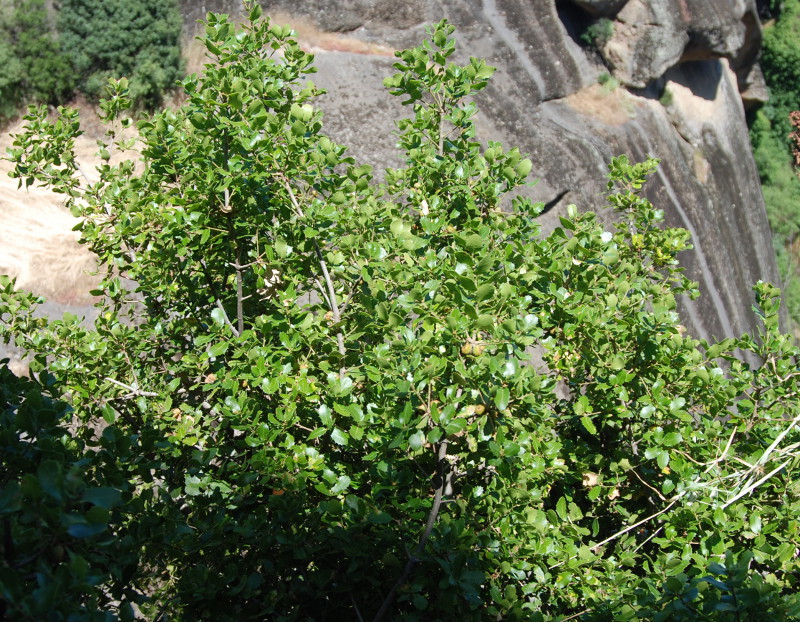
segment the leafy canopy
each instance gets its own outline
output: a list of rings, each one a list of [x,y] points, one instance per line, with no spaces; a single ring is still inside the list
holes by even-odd
[[[440,21],[421,46],[400,52],[386,86],[409,107],[396,133],[406,164],[385,172],[382,184],[323,132],[311,61],[287,28],[272,24],[254,6],[241,29],[224,16],[209,14],[204,41],[210,60],[203,75],[185,78],[186,104],[142,119],[137,144],[121,139],[129,102],[126,80],[112,81],[101,107],[109,127],[93,182],[82,176],[72,148],[80,129],[76,111],[32,109],[10,155],[21,184],[43,183],[62,193],[104,269],[98,319],[90,329],[71,316],[51,323],[34,315],[35,300],[2,280],[0,334],[30,352],[33,381],[11,381],[3,423],[1,515],[16,547],[6,551],[0,581],[7,615],[16,619],[132,619],[134,604],[148,619],[225,620],[354,619],[789,619],[798,617],[797,365],[791,341],[777,330],[778,291],[763,283],[755,288],[764,329],[757,335],[710,344],[692,339],[678,323],[676,295],[696,295],[677,264],[677,255],[690,247],[686,231],[661,228],[662,213],[642,195],[646,178],[658,164],[615,158],[609,166],[608,202],[620,220],[612,231],[573,207],[551,234],[542,237],[535,217],[541,208],[514,192],[524,185],[533,165],[519,150],[477,141],[471,95],[485,87],[493,69],[477,58],[457,65],[452,25]],[[755,353],[753,368],[733,356],[736,350]],[[139,161],[111,157],[134,148]]]

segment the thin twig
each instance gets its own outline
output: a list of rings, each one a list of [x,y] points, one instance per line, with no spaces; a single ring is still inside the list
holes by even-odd
[[[800,413],[791,422],[791,424],[784,430],[778,436],[762,455],[756,463],[757,464],[765,464],[770,455],[776,447],[790,431],[795,428],[800,420]]]
[[[314,246],[328,291],[329,300],[331,304],[331,311],[333,315],[334,324],[338,324],[341,320],[341,315],[336,296],[335,288],[319,246],[315,240]],[[340,355],[344,357],[346,353],[342,331],[337,331],[337,342]]]
[[[669,505],[655,513],[619,531],[591,547],[591,550],[595,551],[606,544],[618,538],[641,525],[646,523],[671,509],[686,493],[686,490],[673,498]],[[574,555],[567,559],[552,565],[548,568],[551,570],[566,563],[578,557]]]
[[[726,456],[731,446],[737,430],[734,428],[721,455],[710,463],[706,473],[715,465],[720,463]]]
[[[215,300],[216,305],[222,312],[225,322],[237,338],[240,334],[230,320],[219,296],[216,285],[211,277],[207,264],[204,259],[200,259],[199,262],[203,269],[203,274]]]
[[[235,265],[236,283],[237,322],[238,335],[244,332],[243,294],[243,285],[242,266],[240,265],[241,253],[241,248],[238,242],[238,240],[234,239],[234,243],[236,248],[237,260]]]
[[[328,307],[328,308],[332,308],[332,304],[323,286],[320,282],[318,278],[314,277],[314,281]]]
[[[791,459],[786,461],[774,469],[755,483],[745,486],[741,491],[723,505],[722,509],[726,508],[742,497],[748,494],[782,470],[785,466],[791,462]]]
[[[590,611],[590,609],[586,609],[584,610],[565,618],[562,619],[562,622],[566,622],[573,619],[577,618]]]
[[[661,500],[665,502],[668,500],[661,494],[661,492],[653,486],[647,482],[637,473],[635,468],[630,470],[639,481],[652,491],[656,493]]]
[[[364,622],[364,620],[357,604],[352,594],[352,592],[348,592],[348,594],[359,622]]]
[[[334,323],[338,324],[341,319],[341,311],[338,305],[334,285],[331,278],[325,261],[320,248],[316,240],[314,240],[314,246],[315,250],[327,288],[328,293],[326,301],[333,315]],[[297,214],[301,218],[305,218],[304,213],[289,182],[286,178],[281,178],[283,185]],[[343,333],[340,331],[337,332],[337,345],[339,353],[343,358],[346,354]],[[343,366],[340,370],[340,376],[344,375],[345,370]]]
[[[117,385],[130,391],[131,395],[147,397],[159,397],[159,394],[155,392],[143,391],[135,387],[128,385],[109,377],[104,377],[105,380]]]
[[[217,306],[222,312],[225,322],[231,330],[236,337],[237,337],[241,334],[237,329],[231,322],[220,299],[216,297],[216,302]]]
[[[663,529],[663,525],[658,527],[654,532],[638,545],[633,549],[632,553],[634,553],[640,549],[646,544],[660,533]]]
[[[348,307],[359,286],[363,280],[363,277],[360,276],[357,281],[353,284],[353,288],[351,292],[345,300],[340,307],[340,312],[343,313]]]
[[[288,180],[284,177],[282,177],[281,180],[285,189],[286,189],[289,196],[291,202],[297,214],[301,218],[305,218],[304,213]]]

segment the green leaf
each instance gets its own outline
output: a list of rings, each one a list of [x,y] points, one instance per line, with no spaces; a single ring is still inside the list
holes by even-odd
[[[556,506],[556,512],[558,516],[561,520],[566,520],[568,517],[567,507],[567,503],[566,498],[562,496],[558,500]]]
[[[106,487],[88,488],[83,494],[83,500],[100,507],[108,509],[119,503],[121,496],[120,491],[114,488]]]
[[[100,406],[101,413],[104,421],[109,424],[113,424],[115,422],[117,415],[116,411],[112,408],[110,404],[105,403]]]
[[[213,322],[218,326],[224,326],[226,322],[226,315],[224,311],[220,308],[216,308],[211,311],[211,317]]]
[[[185,479],[185,484],[184,489],[186,494],[190,496],[195,496],[201,493],[200,486],[201,482],[200,478],[186,474],[184,477]]]
[[[476,321],[476,327],[481,330],[486,330],[492,328],[494,324],[494,316],[486,314],[479,316]]]
[[[465,240],[465,245],[468,250],[472,251],[476,251],[483,248],[485,242],[484,237],[479,234],[470,234]]]
[[[364,436],[364,430],[356,425],[350,426],[349,433],[351,438],[356,441],[361,441]]]
[[[92,537],[98,535],[107,529],[107,525],[103,523],[77,523],[70,525],[67,529],[67,533],[71,536],[78,539],[83,539]]]
[[[411,435],[408,440],[409,446],[412,450],[418,450],[424,445],[425,441],[425,435],[420,429]]]
[[[490,298],[494,295],[495,289],[493,285],[488,283],[480,286],[478,288],[475,295],[476,301],[481,302]]]
[[[229,344],[226,340],[215,344],[209,349],[209,353],[212,357],[216,357],[220,356],[226,352],[228,348]]]
[[[529,174],[532,168],[532,161],[526,158],[522,160],[516,165],[515,170],[517,175],[522,178],[526,178]]]
[[[338,476],[337,482],[331,489],[331,494],[337,495],[342,493],[349,487],[351,483],[351,479],[346,475]]]
[[[293,250],[291,246],[289,246],[285,240],[279,237],[275,242],[274,246],[275,250],[279,257],[286,258]]]
[[[39,485],[43,491],[57,501],[63,500],[63,477],[60,463],[53,460],[45,460],[39,466],[37,470],[37,474]]]
[[[594,424],[590,418],[585,416],[580,419],[582,426],[592,435],[597,435],[597,430]]]
[[[335,426],[331,434],[331,439],[337,444],[342,446],[346,446],[349,442],[349,438],[346,432],[343,431],[336,427]]]
[[[495,393],[494,399],[494,403],[498,410],[502,412],[508,408],[510,397],[510,393],[508,389],[504,387],[498,387]]]

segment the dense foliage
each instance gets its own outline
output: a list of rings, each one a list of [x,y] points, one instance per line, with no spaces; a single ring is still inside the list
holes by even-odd
[[[69,60],[61,53],[58,42],[49,21],[44,0],[3,0],[0,4],[0,122],[15,115],[22,105],[30,101],[54,105],[65,101],[71,95],[74,84]]]
[[[800,180],[793,166],[790,150],[790,113],[800,108],[800,0],[783,0],[769,4],[770,13],[775,19],[765,24],[761,64],[770,93],[769,102],[752,115],[750,126],[754,154],[759,171],[768,215],[772,229],[788,310],[795,324],[800,325]]]
[[[99,317],[91,329],[69,316],[57,322],[34,317],[35,301],[5,280],[0,293],[0,335],[29,351],[34,381],[5,376],[0,511],[5,538],[0,585],[6,616],[18,620],[131,618],[134,606],[150,620],[501,619],[540,620],[800,620],[797,457],[800,379],[794,346],[778,330],[778,291],[761,282],[754,291],[764,326],[760,334],[708,345],[686,335],[676,313],[676,295],[696,295],[675,259],[689,247],[686,231],[661,228],[662,215],[640,192],[657,163],[615,158],[609,168],[608,202],[621,222],[608,231],[592,213],[571,213],[546,237],[535,220],[541,207],[517,195],[533,166],[518,150],[476,140],[471,94],[483,88],[494,70],[478,58],[456,65],[451,25],[438,23],[423,46],[400,52],[387,88],[406,103],[411,115],[397,124],[405,166],[385,172],[382,184],[323,133],[311,56],[300,49],[287,28],[269,24],[255,5],[241,30],[224,16],[210,15],[204,41],[211,59],[204,75],[185,79],[186,104],[139,121],[141,161],[110,165],[112,152],[133,146],[117,139],[129,104],[125,81],[111,81],[102,108],[109,129],[95,183],[80,175],[71,147],[80,130],[76,111],[61,109],[57,120],[33,110],[11,153],[21,184],[45,183],[64,195],[105,268]],[[758,366],[743,364],[733,352],[752,352]],[[72,597],[31,598],[35,591]]]
[[[55,16],[49,14],[44,0],[0,0],[0,123],[13,118],[28,103],[43,103],[55,106],[69,100],[77,87],[92,99],[97,99],[107,79],[125,77],[129,79],[131,99],[137,108],[152,109],[160,105],[166,93],[174,89],[182,75],[183,63],[180,53],[181,19],[175,0],[65,0],[57,5],[58,10]]]
[[[182,75],[182,60],[180,54],[181,18],[175,0],[61,0],[58,15],[58,26],[61,45],[70,58],[82,91],[91,97],[97,98],[109,77],[126,77],[129,81],[131,98],[137,107],[153,108],[161,104],[164,93],[172,89]]]

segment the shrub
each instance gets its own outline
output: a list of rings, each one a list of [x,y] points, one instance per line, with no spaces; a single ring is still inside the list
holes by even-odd
[[[620,86],[618,81],[612,76],[609,73],[605,72],[598,75],[598,83],[605,88],[606,91],[611,92],[618,88]]]
[[[0,618],[7,620],[33,621],[46,620],[107,620],[103,612],[111,606],[110,601],[116,599],[114,607],[123,618],[132,619],[132,610],[122,591],[113,587],[112,566],[119,579],[136,566],[136,553],[125,549],[126,540],[116,526],[112,534],[108,525],[120,522],[116,511],[127,485],[114,464],[126,456],[122,444],[111,449],[112,436],[105,435],[100,446],[88,449],[69,433],[72,411],[68,404],[53,398],[50,388],[54,378],[45,372],[33,379],[17,378],[7,369],[5,360],[0,362],[0,525]],[[35,303],[33,296],[14,293],[11,280],[0,276],[0,299],[4,312],[26,315]],[[42,321],[28,317],[28,327],[33,331]]]
[[[406,165],[386,172],[383,185],[323,133],[310,55],[300,49],[288,29],[262,21],[253,5],[241,31],[224,16],[210,15],[204,42],[213,61],[202,76],[185,79],[186,104],[140,120],[142,163],[100,164],[95,184],[77,175],[71,143],[80,130],[76,112],[64,109],[55,122],[34,110],[11,155],[20,183],[44,182],[65,195],[86,241],[105,265],[100,315],[91,330],[70,319],[38,321],[7,284],[0,308],[0,334],[28,350],[35,374],[47,367],[52,396],[69,400],[76,422],[68,442],[94,449],[121,496],[107,520],[123,551],[138,551],[98,581],[98,590],[133,601],[150,619],[222,620],[363,619],[684,619],[693,614],[718,619],[797,619],[798,486],[793,474],[798,458],[797,351],[778,330],[778,291],[758,283],[755,298],[765,326],[759,334],[712,344],[695,340],[678,324],[675,296],[697,294],[676,262],[689,245],[686,231],[660,228],[663,214],[642,196],[643,185],[658,163],[615,158],[609,166],[609,203],[622,221],[607,231],[593,214],[570,209],[550,235],[542,236],[535,218],[541,207],[515,194],[533,166],[518,150],[477,142],[471,94],[484,88],[493,70],[479,59],[453,64],[453,27],[440,21],[422,46],[400,52],[387,86],[411,111],[397,126]],[[106,161],[128,105],[125,81],[113,82],[101,108],[111,128],[100,153]],[[753,353],[764,364],[752,368],[733,356],[736,350]]]
[[[173,89],[182,74],[182,62],[180,54],[181,20],[175,0],[63,0],[60,4],[58,24],[62,48],[70,58],[82,91],[92,98],[97,98],[109,77],[128,77],[131,97],[136,106],[151,109],[161,104],[165,93]]]
[[[0,39],[0,121],[8,120],[18,111],[21,104],[20,99],[21,91],[20,87],[24,74],[24,68],[13,47],[6,39]]]
[[[600,49],[612,38],[614,31],[614,22],[607,18],[601,18],[588,26],[580,38],[585,44],[596,49]]]
[[[69,61],[60,51],[57,41],[50,26],[44,0],[14,0],[6,5],[6,12],[0,22],[0,105],[0,119],[10,119],[26,101],[56,105],[64,102],[71,96],[74,85]]]

